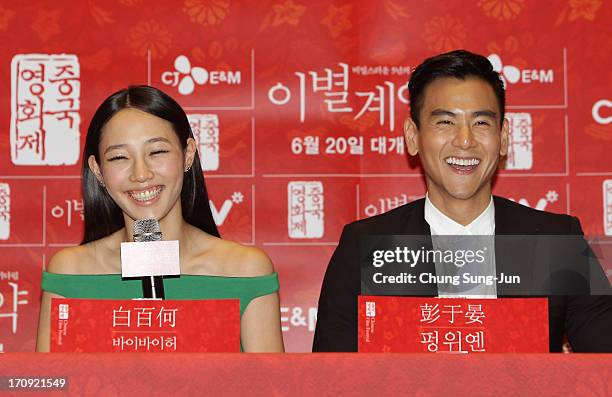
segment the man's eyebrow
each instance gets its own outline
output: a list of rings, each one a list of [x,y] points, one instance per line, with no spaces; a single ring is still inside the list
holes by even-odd
[[[497,113],[493,111],[489,110],[479,110],[474,112],[471,114],[475,117],[484,116],[486,117],[497,118]]]
[[[169,143],[171,142],[167,139],[162,137],[157,137],[149,139],[144,143],[147,144],[161,142]],[[127,146],[126,144],[115,144],[117,145],[112,145],[105,149],[104,154],[105,154],[113,150],[121,149]]]
[[[433,116],[449,116],[453,117],[457,114],[453,112],[448,110],[442,109],[434,109],[431,113],[430,115]]]

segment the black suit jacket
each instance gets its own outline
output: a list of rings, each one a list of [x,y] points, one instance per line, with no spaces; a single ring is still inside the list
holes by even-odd
[[[330,261],[324,278],[319,301],[317,321],[312,351],[357,352],[357,297],[361,291],[359,245],[359,237],[367,235],[430,235],[430,229],[424,217],[424,198],[380,215],[351,223],[345,226],[338,245]],[[549,320],[550,352],[558,352],[562,350],[563,339],[566,334],[574,352],[612,352],[612,295],[591,296],[586,285],[587,293],[579,295],[549,295]],[[578,218],[566,215],[559,215],[533,209],[494,195],[496,235],[583,235]],[[507,244],[495,245],[496,273],[502,272],[509,258],[516,260],[518,254],[521,262],[533,264],[532,252],[524,247],[513,247]],[[609,284],[602,271],[596,278],[608,288]],[[585,277],[572,277],[572,281],[579,285],[586,282]],[[504,286],[498,285],[498,296],[507,295]],[[437,296],[437,290],[434,285],[431,296]]]

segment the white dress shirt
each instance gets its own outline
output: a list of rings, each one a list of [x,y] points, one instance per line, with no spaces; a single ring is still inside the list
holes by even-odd
[[[495,210],[492,196],[487,208],[475,219],[469,224],[464,226],[456,222],[438,210],[429,198],[427,193],[425,200],[424,216],[431,229],[431,235],[495,235]]]
[[[486,209],[468,225],[464,226],[458,223],[441,212],[426,195],[424,211],[424,217],[430,228],[434,250],[445,250],[448,243],[452,245],[452,241],[442,237],[436,240],[435,236],[495,236],[495,210],[492,197]],[[494,281],[492,285],[480,284],[466,290],[465,285],[458,291],[447,290],[438,283],[438,293],[440,297],[459,298],[497,298],[496,284]],[[477,274],[496,276],[494,244],[494,237],[489,238],[475,238],[474,243],[480,245],[484,243],[487,247],[487,259],[482,267],[478,268]],[[436,261],[435,265],[436,275],[454,275],[458,270],[461,274],[463,269]]]

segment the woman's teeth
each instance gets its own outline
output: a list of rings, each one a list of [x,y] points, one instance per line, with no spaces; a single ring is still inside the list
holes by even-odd
[[[156,188],[148,190],[140,191],[130,191],[129,193],[132,198],[138,201],[144,202],[149,201],[155,198],[161,191],[161,187]]]

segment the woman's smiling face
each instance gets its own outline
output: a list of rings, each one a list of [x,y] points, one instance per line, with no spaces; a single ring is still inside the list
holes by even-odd
[[[93,155],[88,159],[89,165],[94,173],[104,184],[109,194],[126,215],[133,220],[152,218],[160,220],[172,211],[180,213],[180,198],[185,168],[190,164],[195,152],[195,142],[188,142],[187,149],[183,148],[171,124],[167,121],[155,116],[133,108],[126,108],[114,115],[103,127],[99,150],[99,165]]]

